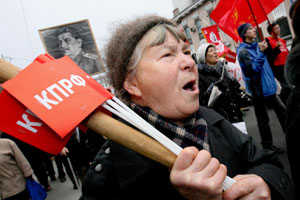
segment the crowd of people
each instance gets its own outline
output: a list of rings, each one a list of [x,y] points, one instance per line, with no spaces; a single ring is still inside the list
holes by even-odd
[[[196,57],[192,58],[190,47],[186,42],[186,37],[171,20],[155,15],[146,15],[121,24],[114,31],[106,48],[106,61],[111,82],[117,96],[139,115],[183,149],[177,157],[172,168],[170,169],[111,140],[106,139],[90,130],[85,133],[77,127],[71,138],[58,156],[49,155],[2,132],[0,140],[0,194],[4,200],[20,199],[28,200],[29,196],[25,188],[25,181],[34,174],[47,191],[51,190],[49,179],[54,182],[57,178],[62,182],[66,182],[66,172],[73,185],[73,189],[78,189],[78,181],[82,181],[82,194],[79,200],[104,199],[158,199],[162,194],[170,199],[282,199],[291,200],[299,198],[299,177],[297,157],[297,150],[299,115],[299,71],[297,67],[299,58],[299,40],[295,39],[290,53],[285,41],[279,37],[280,27],[275,23],[269,25],[268,31],[271,35],[261,42],[255,42],[256,30],[250,23],[239,25],[238,32],[243,41],[237,49],[237,56],[243,75],[247,92],[251,97],[251,101],[242,97],[239,83],[225,69],[226,62],[219,58],[214,44],[202,44],[197,51]],[[283,134],[287,141],[287,152],[291,168],[291,178],[286,174],[277,155],[283,151],[274,145],[268,115],[268,108],[273,108],[280,123]],[[250,135],[243,132],[234,124],[244,122],[241,108],[249,105],[253,105],[261,139],[261,148]],[[290,13],[296,38],[300,37],[300,31],[295,22],[299,19],[299,1],[295,1]],[[224,191],[223,184],[227,175],[234,179],[233,185]],[[280,95],[276,93],[277,87],[275,77],[279,82],[282,89]],[[218,95],[211,101],[213,90],[218,90]],[[56,175],[53,166],[53,158],[57,166],[58,175]]]
[[[3,200],[29,200],[28,192],[25,189],[25,179],[35,176],[37,180],[47,192],[52,191],[51,182],[58,180],[62,183],[66,182],[66,173],[73,186],[74,191],[78,189],[85,176],[87,169],[100,148],[105,140],[102,136],[90,130],[83,132],[77,127],[67,144],[58,155],[51,155],[17,139],[3,132],[0,135],[0,193]]]

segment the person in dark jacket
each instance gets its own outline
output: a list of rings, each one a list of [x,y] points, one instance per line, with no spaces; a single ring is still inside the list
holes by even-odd
[[[274,76],[267,59],[265,52],[268,46],[266,41],[258,43],[253,41],[256,37],[256,30],[250,23],[246,23],[239,26],[238,32],[243,41],[237,49],[238,58],[243,74],[247,91],[252,95],[254,108],[259,130],[261,138],[261,143],[264,149],[269,149],[281,152],[281,150],[273,145],[273,140],[271,130],[269,124],[269,119],[266,106],[273,108],[284,132],[285,124],[285,120],[286,108],[276,93],[277,88]]]
[[[299,171],[300,165],[298,161],[299,157],[298,153],[299,151],[298,146],[298,142],[300,139],[299,131],[300,125],[300,71],[299,65],[300,63],[300,42],[298,38],[300,38],[300,29],[298,23],[300,19],[300,1],[298,0],[292,6],[290,12],[290,16],[292,20],[292,23],[296,37],[294,39],[293,43],[293,47],[288,56],[285,67],[287,80],[292,84],[294,88],[288,101],[287,106],[286,131],[287,153],[290,165],[292,179],[294,183],[297,199],[300,199],[300,175]]]
[[[242,114],[238,100],[241,97],[238,94],[240,86],[236,79],[230,77],[227,72],[225,68],[225,63],[222,61],[220,61],[214,44],[207,43],[200,46],[197,51],[199,82],[200,95],[199,97],[200,105],[205,106],[212,107],[215,111],[219,113],[232,123],[243,122]],[[215,84],[221,92],[222,92],[213,105],[208,105],[209,99],[212,92],[212,88]]]
[[[74,171],[78,178],[82,182],[86,175],[87,170],[90,164],[103,144],[105,140],[102,136],[96,133],[89,129],[84,132],[77,127],[63,150],[60,155],[56,156],[57,160],[57,164],[58,171],[61,176],[59,178],[63,181],[65,181],[65,173],[63,169],[62,165],[64,165],[67,173],[73,183],[75,189],[76,187],[76,181],[72,174],[72,172],[68,162],[67,157],[69,157]]]
[[[286,45],[286,40],[280,38],[280,27],[278,23],[271,23],[267,28],[267,30],[270,35],[270,36],[265,38],[266,42],[268,43],[268,47],[266,51],[267,58],[272,70],[275,77],[280,83],[281,87],[281,90],[279,96],[283,103],[286,105],[287,100],[290,94],[292,89],[288,83],[284,75],[284,67],[286,60],[287,56],[289,52]]]
[[[57,155],[55,156],[55,160],[58,171],[58,176],[61,182],[65,182],[66,180],[66,174],[64,170],[65,169],[67,173],[69,178],[73,185],[73,189],[76,190],[78,189],[78,185],[76,181],[76,174],[74,174],[72,170],[73,166],[70,165],[68,155],[69,151],[68,148],[64,147],[61,152]]]
[[[289,178],[283,170],[275,152],[258,148],[250,137],[242,133],[228,121],[211,109],[199,106],[198,71],[195,63],[190,54],[190,47],[187,43],[184,35],[171,20],[162,17],[150,15],[138,18],[118,26],[108,44],[106,56],[112,83],[117,95],[132,108],[135,112],[184,149],[179,154],[171,170],[108,139],[100,150],[92,164],[83,183],[81,200],[104,199],[158,199],[162,198],[173,199],[236,199],[240,198],[257,199],[294,199],[294,192]],[[231,187],[223,192],[222,184],[227,175],[233,177],[235,181]]]

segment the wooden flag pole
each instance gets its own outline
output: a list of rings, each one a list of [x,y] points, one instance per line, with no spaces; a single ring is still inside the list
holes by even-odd
[[[3,60],[4,59],[0,59],[0,82],[3,83],[8,80],[14,77],[15,76],[21,71],[20,68],[19,68],[12,64]]]
[[[120,144],[125,146],[130,149],[139,153],[166,166],[171,168],[177,156],[162,145],[158,142],[142,133],[126,125],[99,111],[97,111],[88,118],[87,123],[87,127],[96,132]],[[0,82],[2,83],[12,78],[18,74],[22,70],[16,66],[1,59],[0,60]]]

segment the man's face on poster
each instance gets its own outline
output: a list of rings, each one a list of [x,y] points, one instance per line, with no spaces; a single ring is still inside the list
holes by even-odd
[[[81,50],[82,40],[79,38],[74,38],[72,34],[69,32],[65,32],[67,33],[63,33],[58,36],[59,44],[60,49],[63,51],[64,55],[66,55],[72,58],[73,59],[79,54]]]

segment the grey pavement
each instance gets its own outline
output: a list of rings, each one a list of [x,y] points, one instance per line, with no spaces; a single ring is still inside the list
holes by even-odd
[[[48,194],[47,200],[78,200],[81,194],[81,188],[74,190],[73,185],[66,175],[67,181],[62,183],[57,179],[56,181],[50,182],[52,189]],[[285,151],[284,153],[279,155],[279,158],[284,165],[284,169],[286,173],[290,175],[290,170],[286,152],[285,134],[284,135],[279,122],[273,110],[268,110],[270,120],[270,124],[273,136],[274,144],[275,146],[279,147]],[[260,137],[255,116],[253,107],[249,107],[250,111],[244,111],[244,119],[246,123],[248,134],[252,136],[258,145],[260,145]],[[54,162],[54,167],[56,170],[56,166]]]
[[[53,165],[56,172],[56,176],[57,180],[55,181],[51,181],[49,180],[52,190],[48,192],[47,200],[77,200],[80,198],[81,194],[81,187],[80,187],[76,190],[73,189],[73,185],[68,176],[66,174],[66,182],[61,183],[57,176],[58,175],[56,165],[54,161],[53,164]]]
[[[287,156],[286,145],[286,141],[285,136],[275,113],[272,109],[268,110],[269,119],[270,119],[269,123],[271,128],[273,139],[273,144],[276,146],[281,148],[284,152],[283,154],[279,154],[279,156],[278,156],[284,167],[284,171],[290,176],[290,168]],[[244,112],[244,117],[243,115],[244,120],[246,123],[247,130],[249,135],[253,137],[258,145],[261,146],[260,143],[261,141],[255,116],[253,107],[249,107],[250,111],[248,111]]]

